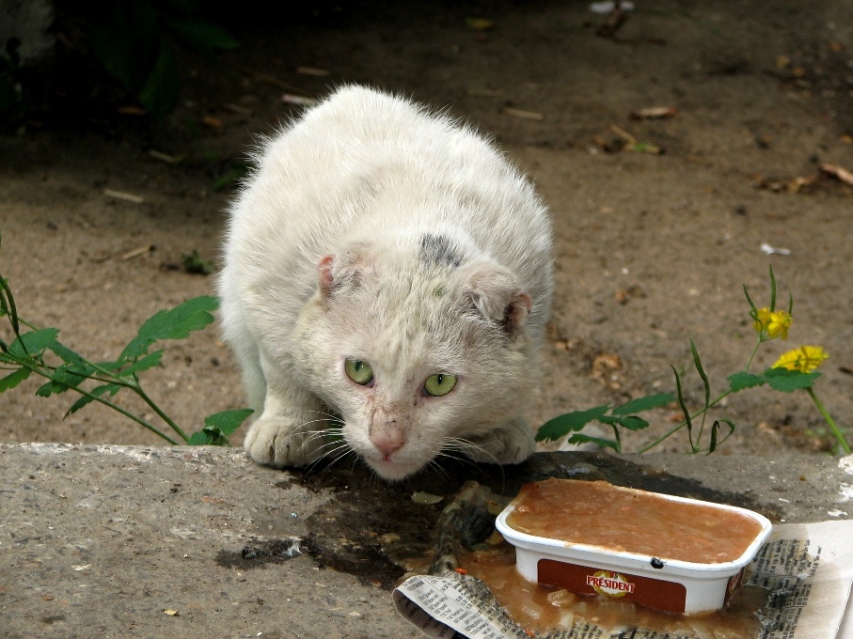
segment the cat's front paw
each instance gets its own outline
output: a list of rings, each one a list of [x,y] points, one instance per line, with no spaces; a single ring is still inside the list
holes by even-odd
[[[533,433],[525,419],[518,418],[509,422],[503,426],[479,435],[467,438],[472,446],[466,453],[473,461],[480,462],[504,464],[514,464],[521,463],[535,451],[535,443]]]
[[[300,467],[308,464],[320,457],[327,441],[324,431],[307,431],[293,427],[292,422],[285,419],[260,417],[250,428],[244,440],[244,448],[253,460],[260,464],[278,468],[289,466]]]

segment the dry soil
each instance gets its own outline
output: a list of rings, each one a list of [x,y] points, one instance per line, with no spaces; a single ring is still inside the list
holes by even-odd
[[[36,325],[61,328],[60,340],[93,360],[114,359],[147,316],[194,296],[214,293],[214,278],[184,271],[181,257],[195,251],[217,271],[225,208],[254,141],[300,111],[285,94],[318,98],[340,83],[357,82],[397,91],[463,118],[487,133],[531,176],[554,214],[557,285],[544,382],[531,418],[536,424],[564,412],[675,389],[672,366],[683,372],[686,397],[694,407],[702,401],[702,384],[691,363],[690,340],[697,346],[715,394],[726,390],[726,376],[744,367],[755,339],[742,286],[746,285],[759,306],[769,303],[769,267],[775,270],[781,304],[794,295],[794,320],[788,341],[767,342],[758,353],[752,370],[770,367],[781,352],[807,344],[822,345],[830,354],[815,389],[841,425],[849,425],[853,411],[853,316],[851,312],[853,187],[820,169],[824,163],[853,169],[853,7],[852,1],[706,2],[665,0],[639,3],[613,36],[598,32],[609,16],[592,13],[587,2],[317,3],[297,14],[251,5],[227,24],[242,46],[212,59],[180,50],[181,100],[163,124],[115,111],[133,100],[102,104],[95,88],[75,105],[55,95],[54,110],[20,123],[0,136],[0,270],[15,293],[20,315]],[[141,376],[148,393],[187,430],[197,430],[206,414],[244,405],[236,363],[213,326],[185,341],[167,344],[162,366]],[[758,388],[732,396],[711,417],[732,419],[738,430],[720,451],[768,455],[794,449],[826,454],[833,446],[824,422],[804,391],[787,395]],[[118,415],[93,406],[62,418],[73,397],[36,398],[34,379],[0,396],[0,441],[155,443],[160,439]],[[633,450],[675,425],[679,413],[673,405],[655,413],[649,430],[625,436],[625,450]],[[679,432],[659,450],[685,450],[688,440]],[[664,117],[642,117],[649,108],[669,109]],[[127,398],[123,405],[154,415]]]

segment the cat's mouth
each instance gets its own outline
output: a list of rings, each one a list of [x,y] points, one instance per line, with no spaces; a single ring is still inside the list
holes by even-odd
[[[367,459],[368,463],[380,477],[388,481],[396,481],[401,480],[413,474],[421,469],[425,464],[411,461],[396,461],[389,456],[385,458],[375,458]]]

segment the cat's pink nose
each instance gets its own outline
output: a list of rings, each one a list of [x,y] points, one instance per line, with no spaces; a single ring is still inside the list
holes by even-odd
[[[396,422],[391,421],[378,428],[374,428],[370,434],[370,440],[383,455],[386,460],[389,456],[404,446],[405,440],[403,430],[397,426]]]

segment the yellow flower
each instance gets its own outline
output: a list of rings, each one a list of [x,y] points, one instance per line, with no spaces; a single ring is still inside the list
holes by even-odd
[[[797,370],[804,373],[810,372],[816,369],[829,356],[821,346],[801,346],[801,347],[783,354],[773,366],[773,368],[785,368],[789,370]]]
[[[764,307],[756,311],[756,319],[753,325],[755,330],[760,334],[763,332],[771,339],[779,337],[785,341],[788,336],[788,330],[792,322],[792,318],[788,312],[780,310],[770,312],[770,308]]]

